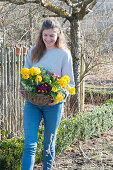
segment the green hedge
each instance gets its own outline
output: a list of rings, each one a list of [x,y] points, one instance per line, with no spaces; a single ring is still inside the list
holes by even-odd
[[[93,90],[86,89],[85,92],[85,103],[90,103],[97,104],[101,103],[99,104],[104,103],[104,101],[108,100],[113,98],[113,91],[100,90],[96,90],[92,89]]]
[[[19,167],[21,167],[22,161],[21,161],[23,149],[24,144],[23,139],[15,138],[8,139],[4,138],[4,140],[0,141],[0,170],[19,170]]]
[[[79,113],[79,114],[61,121],[60,126],[58,130],[58,132],[56,144],[56,155],[58,155],[62,151],[69,145],[74,141],[79,140],[85,140],[89,138],[91,138],[95,136],[99,136],[102,133],[113,127],[113,100],[109,100],[109,101],[105,103],[102,107],[98,107],[93,110],[92,112],[86,113]],[[16,138],[8,139],[4,138],[4,140],[0,141],[0,170],[18,170],[21,168],[22,160],[22,156],[24,141],[23,139],[14,139]],[[44,131],[44,127],[40,127],[42,128],[39,128],[38,139],[38,146],[37,148],[35,161],[38,163],[42,161],[43,153],[43,147]]]

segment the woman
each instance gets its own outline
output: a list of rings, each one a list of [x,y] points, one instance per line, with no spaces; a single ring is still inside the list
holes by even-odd
[[[55,155],[55,143],[58,127],[60,123],[62,116],[63,110],[62,103],[56,104],[52,103],[47,106],[39,106],[29,103],[31,102],[26,101],[25,103],[23,119],[24,119],[24,133],[25,137],[24,144],[24,148],[22,162],[22,170],[33,170],[34,163],[35,157],[35,153],[37,145],[37,139],[38,129],[42,118],[43,116],[44,122],[44,143],[43,141],[44,147],[43,166],[43,170],[47,170],[48,169],[52,170],[53,162]],[[58,75],[62,76],[67,75],[70,77],[70,85],[73,86],[74,84],[73,72],[72,65],[72,60],[71,55],[65,44],[64,34],[63,33],[61,29],[60,24],[53,18],[48,18],[43,22],[42,27],[40,31],[36,45],[36,46],[30,49],[26,58],[25,67],[30,69],[32,67],[38,67],[42,66],[47,68],[48,70],[52,71]]]

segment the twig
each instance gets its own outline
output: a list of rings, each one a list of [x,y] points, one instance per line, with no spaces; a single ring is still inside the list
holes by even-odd
[[[91,160],[92,159],[88,157],[84,152],[81,146],[80,145],[80,141],[78,146],[80,151],[84,157],[88,160],[95,166],[97,166],[95,167],[99,170],[101,169]]]

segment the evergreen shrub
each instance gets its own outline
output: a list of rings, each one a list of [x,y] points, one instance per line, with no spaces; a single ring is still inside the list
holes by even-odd
[[[95,89],[97,90],[93,89],[86,89],[85,92],[85,103],[100,104],[104,104],[104,101],[108,100],[113,98],[113,91],[99,90]]]

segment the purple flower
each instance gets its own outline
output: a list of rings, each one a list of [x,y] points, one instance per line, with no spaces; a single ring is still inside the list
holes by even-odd
[[[44,84],[39,85],[37,88],[36,92],[39,94],[43,93],[48,94],[51,89],[51,87],[46,83],[42,83]]]
[[[60,75],[56,75],[56,73],[52,73],[53,76],[51,77],[55,76],[55,79],[60,78],[62,77]]]
[[[60,75],[56,75],[55,79],[56,78],[61,78],[61,76]]]

